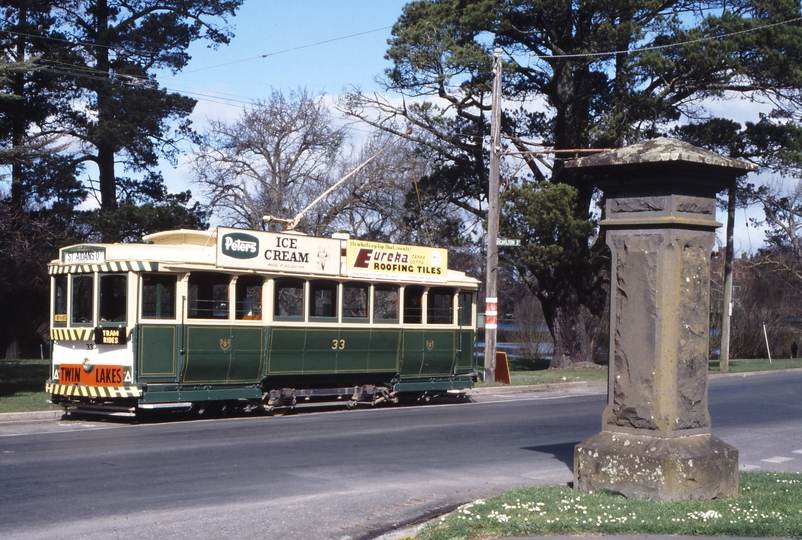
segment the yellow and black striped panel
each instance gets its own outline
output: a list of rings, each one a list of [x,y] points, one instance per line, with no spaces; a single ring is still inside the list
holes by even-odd
[[[107,262],[99,264],[84,264],[66,265],[54,264],[49,266],[48,270],[50,275],[54,275],[80,273],[89,273],[98,272],[102,273],[135,271],[136,272],[148,271],[153,272],[158,271],[158,262],[130,261],[123,261],[121,262]]]
[[[50,333],[51,340],[70,341],[93,341],[95,335],[94,328],[68,329],[51,328]]]
[[[70,329],[56,328],[51,328],[50,333],[51,340],[68,341],[94,341],[95,337],[95,327],[91,328]],[[126,334],[126,340],[130,341],[133,328],[128,327]]]
[[[101,387],[81,385],[66,385],[46,383],[46,392],[50,394],[72,397],[103,398],[137,398],[141,397],[141,391],[137,386],[123,387]]]

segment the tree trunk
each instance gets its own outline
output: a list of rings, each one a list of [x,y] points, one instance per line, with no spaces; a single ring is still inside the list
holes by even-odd
[[[14,338],[6,346],[4,359],[18,359],[20,356],[20,348],[18,339]]]
[[[594,352],[595,344],[601,325],[601,318],[604,312],[597,312],[580,302],[578,293],[568,284],[561,285],[561,290],[556,299],[541,302],[545,318],[554,342],[554,350],[549,368],[556,369],[583,367],[594,365]]]
[[[113,91],[111,83],[111,70],[109,52],[109,10],[106,0],[99,0],[96,11],[97,27],[97,35],[96,70],[103,72],[106,78],[97,85],[97,105],[99,136],[94,142],[97,149],[96,161],[98,168],[98,177],[100,193],[100,205],[103,210],[114,209],[117,205],[116,197],[115,148],[113,137],[115,119],[113,111]]]
[[[26,133],[25,110],[24,106],[19,106],[12,117],[12,150],[14,154],[12,167],[11,190],[11,203],[14,210],[22,209],[24,202],[22,167],[21,161],[23,153],[24,137]],[[28,17],[26,5],[22,4],[19,9],[18,35],[16,39],[16,55],[15,62],[19,64],[25,62],[26,36],[24,27]],[[20,104],[24,104],[25,81],[26,75],[24,71],[17,71],[13,78],[13,94]]]
[[[96,161],[98,168],[100,196],[101,197],[100,204],[102,209],[112,209],[117,206],[116,193],[115,158],[114,146],[102,143],[97,143],[97,156]]]

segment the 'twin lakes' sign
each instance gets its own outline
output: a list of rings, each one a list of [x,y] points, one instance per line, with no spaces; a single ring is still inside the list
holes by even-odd
[[[347,246],[347,275],[353,277],[393,279],[403,281],[413,281],[434,283],[447,281],[447,249],[363,241],[350,239]]]
[[[307,236],[303,235],[249,231],[218,227],[217,232],[217,267],[293,272],[329,275],[338,275],[340,270],[340,240]]]

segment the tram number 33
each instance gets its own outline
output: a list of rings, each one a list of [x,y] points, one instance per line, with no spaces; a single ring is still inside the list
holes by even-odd
[[[347,342],[343,339],[339,339],[341,340],[334,339],[333,341],[332,339],[332,345],[331,349],[334,350],[341,350],[345,349],[346,343]]]

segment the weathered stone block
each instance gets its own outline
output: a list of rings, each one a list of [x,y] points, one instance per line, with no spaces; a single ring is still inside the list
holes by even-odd
[[[716,192],[735,188],[735,179],[755,167],[684,143],[661,138],[564,163],[566,174],[574,184],[602,188],[606,201],[606,215],[600,223],[611,252],[610,343],[608,401],[602,420],[602,432],[575,447],[575,488],[584,492],[606,490],[634,498],[648,498],[660,501],[692,499],[706,500],[738,494],[738,451],[712,435],[707,396],[707,362],[709,339],[709,271],[715,229],[721,225],[715,220]]]
[[[704,500],[736,496],[738,492],[738,450],[710,434],[706,434],[672,438],[647,436],[603,431],[576,446],[574,454],[575,489],[587,493],[606,491],[620,494],[629,498],[649,499],[657,501]]]

